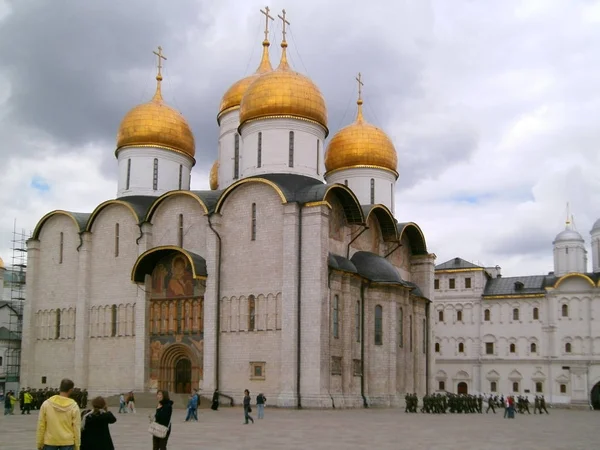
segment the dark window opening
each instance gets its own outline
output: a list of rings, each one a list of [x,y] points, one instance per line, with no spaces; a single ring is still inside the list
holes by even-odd
[[[455,280],[454,278],[450,278],[449,281],[449,288],[451,289],[455,289]]]
[[[234,175],[233,177],[235,181],[239,178],[239,162],[240,157],[239,152],[239,141],[240,139],[239,134],[236,133],[234,139]]]
[[[382,306],[378,305],[375,308],[374,334],[374,341],[375,345],[383,345],[383,338],[382,333],[383,335],[382,312]]]
[[[294,132],[290,130],[289,135],[289,159],[288,163],[289,167],[294,167]]]
[[[257,210],[256,203],[252,203],[251,220],[251,240],[254,241],[256,240],[257,226]]]
[[[257,166],[259,169],[262,165],[262,132],[258,132],[257,151]]]
[[[158,188],[158,159],[155,158],[154,160],[153,169],[153,190],[157,190]]]

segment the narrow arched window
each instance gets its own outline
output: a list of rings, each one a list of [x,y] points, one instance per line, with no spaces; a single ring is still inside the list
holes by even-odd
[[[568,312],[568,306],[569,305],[563,304],[561,308],[561,313],[562,317],[568,317],[569,313]]]
[[[509,349],[510,353],[516,353],[516,345],[513,343],[511,343]]]
[[[334,338],[339,338],[339,299],[338,295],[334,295],[333,304],[332,328]]]
[[[535,383],[536,389],[536,393],[543,393],[543,383],[541,382],[537,382]]]
[[[251,218],[251,240],[254,241],[256,240],[257,226],[257,210],[256,203],[252,203]]]
[[[183,214],[179,214],[178,219],[178,243],[179,247],[183,247],[184,231],[184,218]]]
[[[360,301],[357,301],[355,305],[355,326],[356,342],[360,342],[361,340],[361,305]]]
[[[236,181],[239,177],[239,161],[240,157],[239,152],[239,134],[236,133],[234,139],[234,175],[233,177]]]
[[[254,295],[250,295],[248,299],[248,331],[254,331],[255,329],[255,322],[256,310],[255,299]]]
[[[436,353],[440,353],[440,343],[435,343],[435,351]]]
[[[111,307],[111,337],[115,337],[117,334],[117,326],[118,320],[117,309],[117,305],[113,304]]]
[[[394,202],[394,194],[393,183],[391,183],[390,186],[390,205],[393,206]]]
[[[259,169],[262,165],[262,132],[258,132],[257,149],[257,166]]]
[[[64,248],[64,233],[60,231],[59,253],[59,264],[62,264],[63,262]]]
[[[519,319],[519,310],[518,308],[514,308],[513,311],[513,320],[518,321]]]
[[[519,383],[517,382],[513,382],[512,384],[512,388],[513,392],[519,392]]]
[[[378,305],[375,308],[374,334],[374,341],[375,345],[382,345],[383,341],[383,335],[382,337],[383,332],[382,315],[382,306]]]
[[[444,322],[444,314],[443,310],[439,310],[441,311],[438,311],[438,322]]]
[[[182,188],[183,166],[181,165],[179,165],[179,170],[178,185],[178,189],[181,190]]]
[[[153,168],[153,190],[157,190],[158,188],[158,159],[156,158],[154,159]]]
[[[530,353],[537,353],[537,347],[536,343],[531,343],[530,346]]]
[[[571,343],[566,343],[565,346],[565,353],[571,353],[572,349],[572,347]]]
[[[347,188],[348,185],[348,180],[344,180],[344,183]]]
[[[489,309],[485,309],[484,312],[484,320],[486,321],[490,321],[490,311]]]
[[[119,223],[116,223],[115,226],[115,257],[118,257],[119,255],[119,242],[120,238],[119,234],[120,232],[119,227]]]
[[[457,321],[461,322],[462,320],[462,311],[460,310],[458,311],[457,312]]]
[[[320,141],[321,140],[317,139],[316,154],[316,167],[317,175],[321,174],[320,173]]]
[[[129,190],[130,188],[131,170],[131,159],[128,159],[127,162],[126,184],[126,188],[124,189]]]
[[[375,181],[376,180],[372,179],[370,181],[370,202],[371,204],[375,204]]]
[[[536,307],[534,307],[533,310],[533,320],[539,320],[539,309]]]
[[[464,353],[464,343],[459,343],[458,346],[458,352],[460,353]]]
[[[290,130],[289,135],[289,167],[294,167],[294,132]]]
[[[399,309],[398,328],[398,333],[399,347],[403,347],[403,309],[401,308]]]
[[[61,328],[61,310],[57,308],[56,313],[55,333],[55,339],[59,339],[61,336],[61,332],[60,334]]]

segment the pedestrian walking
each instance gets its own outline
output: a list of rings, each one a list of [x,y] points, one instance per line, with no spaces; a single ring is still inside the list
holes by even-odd
[[[29,390],[26,390],[24,394],[24,406],[22,410],[22,414],[25,414],[30,415],[31,407],[32,407],[33,397],[31,394]]]
[[[197,413],[198,401],[198,396],[197,394],[193,394],[189,396],[189,398],[187,408],[187,413],[186,417],[185,422],[187,422],[193,419],[193,420],[198,421]]]
[[[218,390],[215,390],[213,394],[212,400],[211,403],[211,409],[215,411],[217,411],[219,406],[219,395]]]
[[[81,427],[81,450],[114,450],[114,446],[108,425],[116,423],[116,419],[112,412],[108,411],[107,403],[104,398],[99,396],[92,400],[92,410],[86,413],[83,417]]]
[[[257,415],[258,419],[264,419],[264,407],[266,402],[266,398],[263,393],[259,393],[256,400],[257,408]]]
[[[251,399],[250,396],[249,390],[246,389],[244,392],[245,395],[243,401],[244,413],[245,419],[245,423],[243,424],[248,424],[249,419],[252,423],[254,423],[254,419],[248,414],[253,411],[252,410],[250,404]]]
[[[127,413],[127,409],[126,404],[125,397],[123,393],[121,393],[119,399],[120,407],[118,413]]]
[[[171,420],[173,408],[173,403],[170,399],[167,390],[159,390],[157,393],[157,397],[158,403],[154,417],[154,422],[167,428],[166,436],[162,437],[153,436],[153,450],[167,450],[167,444],[171,431]]]
[[[16,400],[13,395],[12,391],[8,391],[5,396],[4,401],[4,415],[11,415],[13,414],[12,410],[12,406],[15,400]]]
[[[127,406],[130,412],[132,413],[136,413],[135,402],[135,398],[133,392],[129,392],[127,400]]]
[[[51,397],[43,403],[40,409],[38,420],[36,441],[38,450],[54,450],[58,448],[62,450],[70,450],[79,449],[80,445],[81,429],[81,419],[79,407],[75,401],[70,397],[73,391],[74,383],[69,379],[63,379],[60,384],[59,394]]]

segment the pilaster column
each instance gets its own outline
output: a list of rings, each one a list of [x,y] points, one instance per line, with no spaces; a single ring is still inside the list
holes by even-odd
[[[148,380],[148,369],[150,362],[150,356],[148,330],[148,323],[149,305],[147,292],[151,291],[151,276],[147,274],[144,286],[137,290],[137,295],[135,307],[135,336],[134,340],[135,344],[134,357],[134,385],[136,391],[145,391],[149,389]],[[138,257],[152,247],[152,225],[149,223],[144,223],[141,228],[142,234],[141,238],[138,243]]]
[[[91,255],[92,236],[91,232],[83,232],[81,235],[81,246],[79,249],[79,259],[77,279],[77,296],[76,315],[74,365],[75,363],[75,383],[84,387],[88,386],[89,358],[89,320],[90,298]]]
[[[38,380],[34,380],[35,368],[35,353],[36,333],[40,331],[36,329],[36,314],[33,305],[37,303],[37,295],[38,291],[37,287],[39,259],[40,253],[40,241],[35,239],[29,239],[27,242],[27,269],[26,292],[24,306],[22,331],[20,381],[21,386],[38,386]]]
[[[204,353],[202,389],[208,393],[212,392],[218,388],[217,371],[220,363],[217,358],[217,342],[221,336],[219,332],[221,318],[220,301],[217,288],[219,282],[218,263],[220,257],[219,250],[219,240],[216,234],[207,227],[206,248],[206,253],[205,257],[206,261],[208,278],[207,277],[204,299],[204,334],[203,338],[204,344]],[[221,214],[215,214],[210,217],[211,223],[216,232],[221,234]]]
[[[296,384],[297,378],[297,349],[298,311],[297,304],[298,282],[298,207],[297,203],[289,203],[284,206],[283,241],[284,250],[283,255],[283,273],[281,311],[282,316],[281,325],[280,385],[278,402],[278,406],[287,407],[297,406]]]
[[[328,353],[329,339],[329,329],[327,320],[329,313],[327,306],[328,251],[329,230],[327,218],[329,214],[328,206],[321,204],[313,206],[304,207],[302,213],[302,236],[301,261],[302,267],[301,284],[301,399],[303,407],[331,407],[331,399],[327,391],[328,381],[330,375],[329,364],[322,359]]]
[[[396,385],[397,387],[397,368],[398,334],[398,307],[395,301],[393,300],[396,294],[395,293],[388,296],[388,308],[387,315],[384,311],[384,315],[388,316],[387,338],[384,332],[384,342],[387,342],[388,348],[388,390],[387,395],[391,406],[399,406]]]

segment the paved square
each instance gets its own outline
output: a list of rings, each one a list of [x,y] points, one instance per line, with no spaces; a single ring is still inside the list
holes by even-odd
[[[382,409],[360,410],[288,410],[266,409],[266,418],[251,425],[243,425],[243,412],[241,408],[222,407],[218,412],[201,409],[199,423],[183,423],[185,410],[176,410],[169,450],[188,450],[206,448],[221,450],[259,448],[263,450],[276,449],[385,449],[436,450],[539,449],[587,450],[600,447],[598,433],[599,412],[587,411],[550,410],[550,415],[517,415],[514,420],[503,419],[501,414],[439,415],[407,414],[400,410]],[[117,415],[118,422],[110,427],[117,450],[146,450],[151,448],[151,438],[147,432],[148,416],[154,410],[144,409],[135,414]],[[0,416],[0,450],[31,450],[35,448],[35,431],[37,411],[30,416]]]

